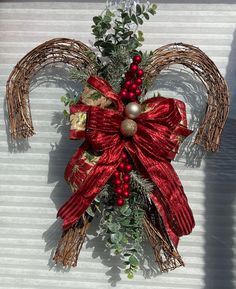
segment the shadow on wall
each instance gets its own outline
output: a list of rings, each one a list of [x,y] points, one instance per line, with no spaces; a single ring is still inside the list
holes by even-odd
[[[205,170],[205,224],[204,228],[205,232],[205,266],[204,270],[205,274],[205,285],[204,289],[234,289],[235,285],[234,281],[235,275],[235,270],[236,258],[234,250],[235,246],[234,237],[235,239],[234,221],[236,201],[235,194],[236,183],[235,179],[236,163],[236,153],[235,146],[236,136],[234,132],[236,131],[236,120],[229,119],[224,130],[221,147],[219,152],[208,156],[205,162],[206,163]]]
[[[219,152],[208,156],[206,159],[205,174],[205,263],[205,285],[204,289],[234,289],[236,286],[235,281],[235,271],[236,257],[234,249],[235,247],[235,213],[236,201],[235,194],[236,182],[235,178],[236,164],[236,152],[235,148],[236,136],[236,120],[234,119],[228,119],[223,133],[221,146]],[[230,116],[235,118],[236,108],[236,88],[235,84],[236,76],[236,31],[235,31],[230,53],[229,60],[226,72],[226,79],[228,82],[231,93],[231,103]]]
[[[233,36],[233,40],[231,46],[231,50],[229,56],[228,63],[226,71],[226,75],[225,77],[227,81],[229,87],[230,93],[230,117],[236,119],[236,31],[235,29]]]
[[[63,104],[62,106],[62,110],[54,113],[51,120],[51,124],[57,131],[60,136],[58,143],[51,143],[51,150],[49,153],[48,176],[48,184],[56,183],[56,184],[50,196],[57,210],[68,200],[71,195],[70,190],[64,179],[64,170],[69,160],[81,144],[81,141],[71,141],[69,138],[69,122],[65,117],[63,113]],[[31,82],[31,90],[41,86],[62,88],[72,98],[80,93],[83,87],[80,83],[70,79],[69,66],[63,63],[55,65],[49,65],[39,71],[34,77]],[[54,223],[44,232],[43,237],[45,241],[45,251],[52,250],[50,259],[48,264],[50,268],[54,267],[53,256],[58,242],[61,236],[62,230],[62,220],[56,219]],[[55,269],[61,270],[61,268],[57,268]],[[57,103],[61,101],[58,99]]]

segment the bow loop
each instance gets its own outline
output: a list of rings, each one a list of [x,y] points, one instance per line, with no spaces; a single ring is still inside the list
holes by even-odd
[[[181,120],[181,116],[178,108],[174,99],[168,98],[166,98],[158,96],[147,100],[143,103],[143,106],[146,107],[146,111],[139,116],[139,120],[143,123],[147,124],[152,123],[157,123],[167,127],[172,130],[179,124]]]
[[[103,151],[108,149],[116,145],[120,142],[120,136],[119,132],[120,128],[120,124],[123,118],[118,112],[110,109],[103,109],[99,107],[90,107],[87,114],[87,120],[85,137],[95,151]]]

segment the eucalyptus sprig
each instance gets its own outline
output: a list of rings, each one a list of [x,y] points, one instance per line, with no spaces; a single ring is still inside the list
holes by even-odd
[[[112,185],[106,184],[105,186],[98,196],[94,201],[92,205],[93,208],[89,207],[86,212],[91,216],[94,217],[94,207],[101,212],[100,229],[100,233],[106,245],[106,247],[112,251],[114,255],[119,255],[124,265],[124,271],[131,280],[134,276],[134,273],[138,270],[140,263],[140,258],[143,254],[143,250],[142,243],[145,237],[143,227],[143,220],[144,214],[148,200],[147,194],[152,190],[153,185],[143,178],[136,172],[132,171],[130,174],[131,178],[130,183],[131,189],[130,196],[125,205],[120,207],[115,205],[116,196]]]
[[[142,5],[137,4],[135,11],[129,9],[128,11],[124,9],[118,9],[116,14],[107,9],[102,15],[93,18],[92,32],[95,37],[95,41],[94,46],[100,51],[100,58],[98,55],[98,61],[100,65],[100,69],[98,69],[98,74],[107,80],[118,93],[123,80],[124,74],[129,68],[131,58],[138,53],[143,56],[142,52],[137,50],[141,46],[144,39],[142,31],[138,30],[139,25],[143,24],[145,20],[149,20],[150,16],[155,14],[157,8],[156,4]],[[147,59],[148,54],[143,57]]]
[[[91,59],[97,72],[97,74],[107,80],[116,92],[119,93],[122,84],[124,80],[124,74],[129,68],[132,57],[137,54],[141,55],[143,60],[139,67],[144,67],[148,62],[152,53],[142,53],[138,48],[142,46],[142,42],[144,41],[143,32],[137,29],[139,26],[143,24],[145,20],[149,20],[151,15],[156,14],[157,7],[156,4],[141,5],[137,4],[135,10],[129,9],[128,11],[122,8],[118,9],[116,13],[114,13],[108,9],[101,15],[93,17],[92,33],[95,37],[95,41],[94,45],[98,50],[98,55],[92,52]],[[71,71],[71,78],[78,80],[84,84],[91,73],[85,67],[82,71],[77,69]],[[145,82],[143,86],[145,88]]]
[[[101,53],[102,57],[110,57],[112,52],[116,50],[120,46],[126,46],[128,51],[133,52],[140,46],[142,46],[142,42],[144,41],[143,32],[138,30],[136,34],[137,27],[143,24],[145,20],[149,20],[151,15],[156,14],[156,10],[157,8],[156,4],[142,5],[137,4],[134,12],[131,8],[127,11],[124,9],[118,9],[118,14],[115,14],[108,9],[103,15],[97,16],[93,18],[94,25],[92,25],[92,32],[95,37],[96,43],[95,41],[94,46],[98,48]]]

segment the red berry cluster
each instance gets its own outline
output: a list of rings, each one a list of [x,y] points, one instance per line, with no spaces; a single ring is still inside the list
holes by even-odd
[[[125,81],[123,86],[119,94],[122,99],[122,100],[135,101],[137,97],[141,95],[142,91],[140,88],[143,82],[142,78],[144,73],[144,71],[143,70],[139,68],[138,64],[142,62],[142,58],[140,55],[136,55],[133,57],[133,61],[130,66],[130,69],[126,72],[125,77]]]
[[[115,194],[116,192],[117,198],[116,202],[117,206],[123,206],[125,203],[125,198],[129,198],[130,195],[129,190],[129,184],[130,178],[129,173],[133,168],[129,161],[128,157],[126,153],[123,153],[122,156],[122,160],[118,167],[119,168],[115,171],[113,175],[114,190]]]

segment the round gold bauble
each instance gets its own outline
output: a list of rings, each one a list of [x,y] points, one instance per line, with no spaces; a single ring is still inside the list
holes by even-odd
[[[137,131],[137,124],[134,120],[130,119],[126,119],[121,122],[120,130],[123,135],[129,137],[133,136]]]
[[[137,118],[140,115],[141,111],[141,105],[136,102],[131,102],[127,104],[125,108],[125,113],[128,118],[133,119]]]

